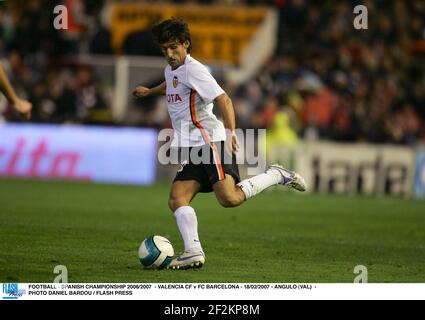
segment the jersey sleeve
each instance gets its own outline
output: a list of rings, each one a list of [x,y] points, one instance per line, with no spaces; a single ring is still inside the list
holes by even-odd
[[[211,103],[215,98],[224,93],[224,90],[221,88],[205,66],[201,65],[195,65],[191,68],[188,68],[187,77],[187,83],[189,87],[196,91],[205,103]]]

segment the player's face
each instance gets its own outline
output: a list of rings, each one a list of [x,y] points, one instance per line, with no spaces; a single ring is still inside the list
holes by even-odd
[[[163,53],[172,69],[175,69],[182,65],[187,55],[187,50],[189,46],[189,42],[185,41],[184,43],[180,43],[174,40],[169,42],[168,42],[161,45],[161,48]]]

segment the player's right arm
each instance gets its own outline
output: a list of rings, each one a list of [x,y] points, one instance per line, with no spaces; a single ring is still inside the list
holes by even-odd
[[[0,88],[1,90],[6,96],[14,105],[16,110],[22,114],[28,119],[30,119],[31,115],[32,105],[29,101],[22,99],[18,97],[8,79],[5,71],[4,70],[2,65],[0,63]]]
[[[149,88],[142,86],[138,86],[134,89],[133,94],[134,95],[137,97],[141,98],[150,96],[159,95],[165,95],[166,87],[166,83],[164,80],[164,82],[157,86],[153,88]]]

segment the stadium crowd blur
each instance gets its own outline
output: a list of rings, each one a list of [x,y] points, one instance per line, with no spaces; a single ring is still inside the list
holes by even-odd
[[[270,4],[278,10],[280,18],[278,47],[275,54],[256,77],[243,84],[236,86],[220,82],[233,100],[239,128],[290,128],[295,136],[311,139],[319,138],[343,141],[358,141],[412,144],[425,142],[425,0],[362,1],[369,13],[368,30],[358,30],[353,27],[353,8],[359,1],[278,0],[270,1],[205,1],[176,1],[180,3]],[[62,58],[68,54],[84,53],[113,54],[110,44],[110,33],[104,23],[102,10],[107,0],[63,0],[64,5],[74,7],[74,21],[67,32],[55,30],[52,26],[54,6],[61,2],[29,0],[0,3],[0,56],[14,85],[20,94],[32,101],[34,105],[33,122],[61,122],[92,123],[90,115],[93,110],[104,110],[110,108],[111,97],[99,88],[99,79],[89,66],[72,64]],[[168,121],[151,121],[156,108],[163,108],[163,104],[154,102],[149,111],[136,125],[164,127],[169,125]],[[18,120],[4,98],[0,98],[0,113],[6,121]],[[128,41],[123,50],[128,54],[139,53],[136,41]],[[148,54],[161,54],[153,46]]]

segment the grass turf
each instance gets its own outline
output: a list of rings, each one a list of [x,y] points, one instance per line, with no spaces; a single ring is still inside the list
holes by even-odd
[[[425,202],[420,200],[324,195],[300,195],[275,189],[264,193],[237,208],[226,209],[219,206],[213,194],[199,194],[192,203],[198,215],[200,236],[208,261],[202,269],[181,271],[169,270],[144,270],[138,261],[137,250],[141,240],[152,234],[160,234],[170,239],[177,253],[182,250],[182,242],[173,216],[167,207],[168,185],[159,185],[146,187],[103,185],[80,183],[0,179],[0,282],[52,282],[56,276],[53,272],[55,265],[66,265],[70,282],[270,282],[274,283],[311,282],[352,282],[356,275],[353,271],[356,265],[365,265],[368,269],[369,282],[425,282]]]

